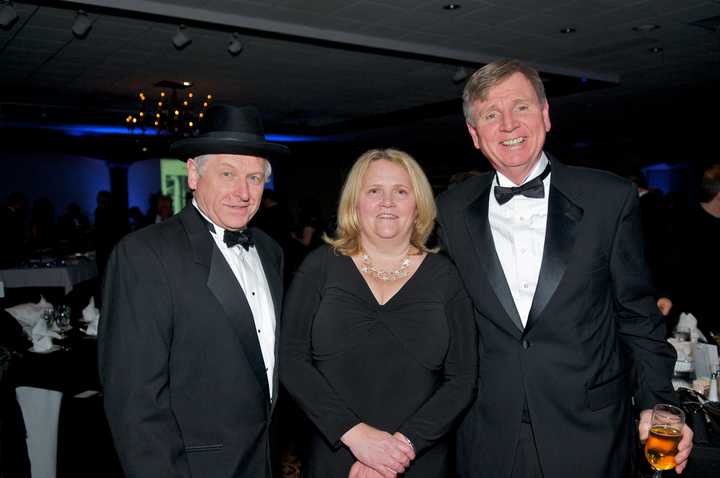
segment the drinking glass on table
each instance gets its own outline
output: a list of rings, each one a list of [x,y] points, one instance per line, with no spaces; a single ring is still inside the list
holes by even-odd
[[[645,456],[651,467],[654,471],[653,478],[661,478],[661,471],[672,469],[676,466],[675,460],[675,456],[678,452],[678,445],[681,439],[685,418],[684,412],[677,407],[665,404],[658,404],[653,407],[651,422],[651,426],[648,438],[645,444]]]

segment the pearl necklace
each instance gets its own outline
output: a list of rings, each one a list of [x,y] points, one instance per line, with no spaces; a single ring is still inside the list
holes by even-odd
[[[366,273],[382,281],[395,281],[407,277],[409,274],[408,268],[410,264],[409,254],[406,252],[404,258],[402,259],[398,268],[394,270],[388,271],[376,268],[373,264],[371,259],[367,253],[361,250],[360,260],[363,262],[359,269],[364,273]]]

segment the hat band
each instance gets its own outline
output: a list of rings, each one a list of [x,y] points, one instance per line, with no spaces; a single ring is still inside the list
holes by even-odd
[[[201,133],[199,137],[214,138],[231,139],[235,139],[240,141],[253,142],[266,142],[264,135],[247,133],[236,132],[228,131],[212,131],[210,132]]]

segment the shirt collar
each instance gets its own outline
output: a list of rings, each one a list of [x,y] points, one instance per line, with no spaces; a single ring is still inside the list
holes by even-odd
[[[526,183],[531,180],[540,175],[545,169],[549,161],[547,157],[544,152],[541,152],[540,159],[530,173],[520,185],[517,185],[501,173],[497,171],[497,184],[504,187],[512,187],[519,186]]]
[[[225,229],[219,226],[212,221],[202,210],[198,205],[195,199],[193,197],[192,204],[211,227],[210,232],[221,238],[224,233]]]

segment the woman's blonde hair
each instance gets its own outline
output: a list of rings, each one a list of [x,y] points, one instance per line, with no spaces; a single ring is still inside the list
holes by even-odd
[[[421,252],[435,252],[426,247],[427,240],[433,229],[436,216],[436,209],[432,189],[426,176],[419,164],[408,154],[396,149],[372,149],[362,154],[354,164],[347,177],[341,192],[337,213],[337,225],[334,238],[324,235],[323,239],[334,248],[337,253],[349,256],[359,254],[361,247],[359,242],[360,234],[360,224],[357,212],[357,203],[364,178],[371,163],[380,160],[385,160],[401,166],[408,172],[412,190],[416,203],[416,217],[414,221],[410,241],[411,245]]]

